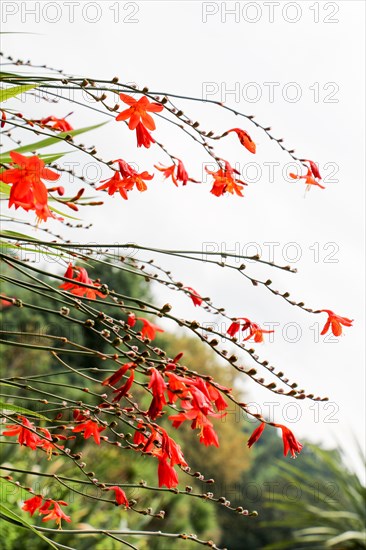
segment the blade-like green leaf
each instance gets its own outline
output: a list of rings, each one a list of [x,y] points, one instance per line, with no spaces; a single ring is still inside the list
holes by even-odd
[[[57,547],[46,537],[35,529],[32,525],[22,518],[17,514],[9,509],[4,504],[0,503],[0,515],[6,520],[15,523],[19,525],[20,523],[24,527],[29,529],[39,537],[49,544],[53,549],[57,550]]]
[[[49,421],[49,419],[43,415],[34,411],[30,410],[26,408],[22,407],[9,403],[7,403],[0,401],[0,409],[3,411],[8,410],[6,411],[11,411],[25,415],[32,416],[44,420]]]
[[[53,145],[62,141],[65,137],[69,135],[74,136],[99,128],[108,123],[104,122],[102,123],[66,132],[60,132],[54,137],[50,137],[37,142],[20,147],[13,150],[21,154],[37,150]],[[0,162],[6,162],[2,159],[6,156],[9,156],[10,150],[0,155]]]
[[[28,84],[30,85],[25,85],[15,86],[8,88],[4,88],[0,90],[0,103],[7,101],[7,100],[17,96],[28,91],[37,87],[37,85],[35,84]]]

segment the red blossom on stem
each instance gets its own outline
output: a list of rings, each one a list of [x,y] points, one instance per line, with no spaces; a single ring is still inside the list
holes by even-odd
[[[210,192],[218,197],[223,195],[227,192],[231,194],[235,194],[241,197],[244,196],[242,192],[244,185],[248,185],[246,183],[234,177],[240,173],[236,169],[232,168],[229,162],[225,160],[225,166],[219,168],[216,172],[209,170],[206,166],[206,172],[214,177],[214,181],[213,186]]]
[[[78,266],[74,266],[70,263],[64,275],[64,278],[71,279],[75,282],[66,281],[60,285],[59,289],[60,288],[78,296],[84,296],[89,299],[95,300],[97,296],[103,298],[107,296],[98,290],[97,290],[101,285],[98,283],[94,283],[89,277],[86,269]],[[75,283],[81,283],[90,285],[96,288],[90,288],[79,285]],[[74,270],[77,272],[75,279],[74,277]]]
[[[12,150],[10,156],[15,166],[4,171],[0,175],[0,180],[7,184],[12,184],[8,204],[9,208],[14,205],[16,209],[20,207],[27,211],[31,210],[35,210],[37,219],[45,221],[50,217],[56,218],[48,206],[48,194],[47,189],[42,179],[53,181],[59,180],[60,175],[45,167],[45,163],[36,155],[29,157],[24,156]]]
[[[55,520],[59,528],[61,528],[61,520],[63,519],[68,522],[71,522],[71,518],[62,511],[61,506],[69,506],[66,502],[61,500],[57,501],[51,499],[47,500],[39,510],[39,513],[46,516],[42,520],[42,522],[50,521],[51,520]]]
[[[235,128],[228,130],[225,134],[225,135],[231,132],[235,132],[237,135],[241,144],[250,152],[254,154],[256,153],[256,145],[251,138],[247,132],[239,128]]]
[[[193,303],[195,306],[199,306],[202,304],[203,300],[202,298],[193,288],[189,287],[184,287],[184,289],[188,291]]]
[[[98,423],[91,420],[82,423],[74,427],[72,431],[76,433],[84,432],[84,439],[89,439],[87,438],[93,437],[96,444],[100,446],[100,432],[104,431],[106,428],[98,425]]]
[[[322,335],[326,334],[330,327],[334,336],[340,336],[342,333],[342,325],[348,327],[352,326],[353,320],[343,317],[336,314],[330,310],[320,310],[320,311],[328,314],[328,318],[321,332],[321,336]]]
[[[69,114],[62,118],[58,118],[54,116],[49,116],[45,118],[40,120],[41,124],[46,126],[48,125],[54,129],[56,129],[65,132],[71,131],[74,129],[73,128],[66,119],[66,118],[72,114],[73,113],[69,113]],[[49,125],[50,122],[54,124]]]
[[[263,431],[265,428],[266,425],[263,421],[253,432],[249,439],[248,440],[247,445],[249,448],[253,446],[252,445],[256,443],[261,436]]]
[[[43,498],[37,495],[25,501],[22,507],[22,510],[30,513],[31,517],[33,515],[37,509],[38,509],[42,506]]]
[[[18,441],[19,445],[28,447],[34,451],[42,441],[40,437],[35,433],[35,425],[22,415],[17,418],[21,421],[22,425],[10,425],[6,426],[7,430],[1,433],[5,436],[18,436]]]
[[[303,447],[303,445],[296,439],[294,435],[290,429],[283,425],[278,424],[274,424],[274,426],[282,430],[282,436],[284,447],[284,456],[286,457],[289,451],[291,452],[292,458],[296,458],[296,453],[300,453]]]
[[[115,499],[118,505],[123,505],[126,507],[124,508],[129,508],[129,502],[124,491],[119,487],[117,486],[111,486],[106,489],[108,490],[113,490],[115,493]]]
[[[142,321],[143,325],[143,326],[141,330],[142,336],[143,338],[147,338],[150,340],[154,340],[155,336],[156,336],[156,332],[164,332],[164,330],[163,329],[144,318],[137,317],[136,320]]]

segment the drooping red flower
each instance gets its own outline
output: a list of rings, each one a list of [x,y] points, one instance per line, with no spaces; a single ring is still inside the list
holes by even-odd
[[[111,490],[115,491],[115,499],[118,505],[123,505],[127,508],[129,508],[129,502],[124,491],[119,487],[117,486],[111,486],[106,489]]]
[[[304,179],[307,186],[316,186],[320,187],[321,189],[325,189],[325,187],[318,182],[315,178],[311,168],[310,167],[305,175],[298,175],[293,173],[289,173],[289,175],[292,179],[296,179],[299,180]]]
[[[118,191],[122,197],[126,200],[128,199],[126,191],[124,187],[123,180],[121,177],[120,172],[114,172],[112,178],[100,181],[103,184],[95,189],[99,190],[107,190],[109,195],[114,195]]]
[[[58,287],[69,292],[77,296],[84,296],[89,299],[95,300],[97,296],[103,298],[107,296],[98,290],[97,290],[101,285],[98,283],[94,283],[89,277],[86,269],[78,266],[74,266],[70,263],[64,275],[64,278],[71,279],[75,282],[66,281]],[[96,288],[90,288],[82,286],[76,283],[81,283],[90,285]],[[76,277],[74,277],[74,269],[77,273]]]
[[[133,328],[136,323],[136,315],[133,313],[129,313],[127,317],[127,325],[131,328]]]
[[[303,446],[295,437],[291,430],[286,427],[285,425],[275,424],[275,427],[282,429],[282,436],[284,447],[284,456],[287,456],[288,452],[291,451],[292,458],[296,458],[296,453],[300,453],[303,447]]]
[[[217,410],[220,411],[224,410],[228,407],[228,403],[224,400],[220,391],[210,383],[206,382],[205,384],[210,398],[215,404]],[[221,387],[219,388],[226,391],[227,392],[232,391],[227,388],[222,386],[218,386]]]
[[[74,129],[73,128],[66,119],[66,118],[72,114],[71,112],[63,118],[58,118],[54,116],[49,116],[45,118],[40,121],[43,125],[52,127],[53,129],[57,129],[61,131],[71,131]],[[50,122],[54,124],[49,124]]]
[[[158,472],[159,487],[166,486],[168,488],[172,488],[177,487],[178,483],[179,483],[177,474],[173,467],[169,464],[165,458],[159,459]]]
[[[98,423],[91,420],[86,421],[74,427],[72,431],[76,433],[84,432],[84,439],[89,439],[87,438],[93,437],[96,444],[100,445],[100,432],[104,431],[106,428],[98,425]]]
[[[38,509],[42,506],[43,498],[37,495],[25,501],[22,507],[22,510],[29,512],[32,517],[33,515],[37,509]]]
[[[2,435],[7,436],[18,436],[18,442],[21,446],[25,446],[31,448],[29,449],[35,450],[42,441],[40,437],[35,433],[35,425],[26,418],[22,416],[18,416],[18,420],[22,421],[22,425],[6,425],[7,430],[2,433]]]
[[[246,321],[242,328],[243,332],[244,331],[248,329],[249,333],[244,339],[245,342],[251,338],[253,338],[255,343],[260,343],[264,342],[263,334],[267,334],[272,333],[275,331],[273,330],[267,330],[263,329],[257,324],[248,320],[244,320]]]
[[[136,129],[136,133],[137,147],[141,147],[142,146],[146,148],[150,148],[150,145],[155,142],[154,138],[152,136],[141,122],[137,125]]]
[[[118,121],[122,120],[125,121],[129,119],[129,123],[128,125],[131,130],[135,129],[140,121],[149,130],[153,131],[156,127],[153,118],[148,114],[149,112],[156,113],[163,111],[163,105],[154,102],[150,102],[146,96],[143,96],[138,100],[126,94],[120,93],[120,99],[130,107],[117,115],[116,120]]]
[[[204,444],[206,446],[215,445],[213,446],[219,447],[219,442],[217,434],[213,428],[213,424],[209,421],[206,421],[208,422],[204,424],[200,433],[200,443]]]
[[[219,168],[216,172],[209,170],[206,166],[206,172],[214,177],[214,181],[213,186],[210,192],[216,196],[222,196],[227,192],[231,194],[235,194],[241,197],[244,196],[242,192],[244,185],[248,185],[246,183],[238,179],[236,179],[235,175],[239,175],[239,173],[236,169],[232,168],[229,162],[225,160],[225,166]]]
[[[8,204],[9,208],[14,205],[16,209],[20,207],[27,211],[31,210],[35,210],[38,217],[43,220],[54,216],[49,209],[47,205],[48,199],[47,189],[42,179],[53,181],[59,180],[60,175],[45,167],[45,163],[36,155],[28,157],[14,151],[9,153],[14,165],[18,166],[7,169],[0,174],[0,180],[7,184],[12,184]]]
[[[262,423],[254,430],[252,434],[248,440],[247,445],[249,448],[258,441],[258,440],[261,436],[263,431],[265,428],[266,424],[264,422],[260,422]]]
[[[241,144],[250,152],[254,154],[256,153],[256,145],[246,131],[239,128],[234,128],[229,130],[224,134],[227,134],[231,132],[235,132],[237,135]]]
[[[123,365],[114,373],[102,382],[103,387],[104,386],[108,385],[113,386],[120,381],[120,380],[130,368],[135,368],[136,364],[132,362]]]
[[[48,456],[49,461],[52,457],[53,452],[58,449],[63,449],[63,445],[57,445],[53,443],[51,434],[48,429],[44,428],[39,428],[39,430],[44,436],[44,438],[40,438],[40,440],[38,444],[38,448],[39,447],[46,451],[46,452]],[[65,439],[67,438],[64,436],[58,436],[60,439],[61,437]]]
[[[49,520],[55,520],[57,525],[61,528],[61,520],[63,519],[68,522],[71,522],[71,518],[64,513],[60,506],[69,506],[66,502],[61,500],[57,501],[50,499],[48,499],[39,510],[40,515],[45,515],[41,522],[51,521]]]
[[[166,405],[165,392],[167,390],[167,386],[163,378],[159,372],[154,368],[150,368],[150,381],[147,389],[152,389],[153,399],[147,412],[148,416],[153,420],[154,420],[158,417],[162,410],[164,405]]]
[[[131,373],[127,381],[120,387],[116,389],[112,392],[117,394],[116,395],[113,399],[113,402],[117,402],[121,400],[122,397],[126,396],[131,388],[134,381],[134,369],[133,371],[131,367]]]
[[[353,320],[337,315],[331,310],[319,310],[328,314],[328,318],[321,332],[321,336],[322,335],[326,334],[330,327],[334,336],[340,336],[342,333],[342,325],[348,327],[352,326]]]
[[[199,306],[203,303],[203,299],[202,298],[193,288],[189,287],[184,287],[184,289],[188,291],[193,303],[195,306]]]
[[[305,160],[305,162],[308,162],[312,173],[315,178],[318,179],[322,179],[322,178],[320,174],[319,169],[317,165],[314,161],[310,160]]]
[[[232,338],[237,334],[240,329],[244,331],[248,330],[249,331],[248,335],[243,340],[246,341],[253,338],[256,343],[261,343],[264,341],[263,334],[273,333],[273,330],[266,330],[261,328],[258,324],[253,322],[246,318],[237,318],[232,322],[227,331],[227,332]]]
[[[236,320],[232,322],[227,331],[227,333],[230,335],[228,336],[234,337],[240,329],[240,322]]]
[[[156,336],[156,332],[164,332],[164,330],[163,329],[144,318],[137,317],[136,320],[140,320],[143,324],[143,326],[141,330],[142,336],[143,338],[147,338],[150,340],[154,340],[155,336]]]
[[[188,174],[184,166],[183,162],[179,159],[177,159],[178,163],[167,167],[155,165],[154,166],[157,170],[161,171],[166,179],[171,177],[174,184],[178,187],[178,182],[181,181],[183,186],[187,184],[188,181],[196,182],[196,180],[189,178]]]
[[[145,171],[139,173],[133,168],[120,158],[114,162],[118,162],[120,168],[120,172],[115,172],[111,179],[104,180],[100,183],[104,184],[96,188],[99,190],[108,190],[108,195],[114,195],[117,191],[126,201],[128,198],[127,191],[133,190],[134,186],[141,192],[147,190],[147,186],[144,180],[152,180],[154,176]]]

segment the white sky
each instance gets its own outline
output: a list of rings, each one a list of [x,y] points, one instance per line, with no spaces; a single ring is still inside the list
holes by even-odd
[[[258,121],[272,127],[275,136],[281,137],[302,156],[319,162],[327,190],[313,189],[304,200],[304,184],[286,181],[290,158],[248,122],[202,104],[181,103],[186,112],[201,121],[202,129],[221,131],[238,126],[248,131],[257,144],[257,155],[253,157],[231,136],[220,142],[216,150],[246,172],[247,181],[255,179],[255,168],[262,176],[246,188],[245,198],[227,197],[217,198],[209,193],[210,184],[177,189],[157,174],[145,194],[133,193],[127,203],[118,198],[107,199],[104,209],[87,211],[94,224],[90,232],[77,238],[84,241],[131,242],[169,248],[202,249],[203,243],[212,242],[219,250],[243,250],[254,241],[268,257],[268,242],[277,243],[275,260],[287,264],[296,250],[287,243],[295,243],[302,256],[296,264],[298,275],[269,270],[256,272],[273,280],[281,291],[289,290],[294,298],[316,309],[327,308],[356,321],[338,342],[314,342],[313,324],[326,320],[295,309],[260,288],[255,288],[234,274],[194,262],[185,268],[183,263],[162,258],[160,263],[171,266],[177,277],[223,306],[233,315],[246,316],[261,323],[280,321],[274,342],[257,347],[257,352],[315,395],[328,395],[333,405],[313,409],[311,401],[301,402],[302,412],[295,424],[288,420],[297,410],[284,407],[290,402],[246,384],[252,401],[277,401],[275,420],[286,422],[299,436],[329,445],[341,439],[352,445],[352,432],[364,443],[364,388],[363,324],[364,176],[364,3],[360,1],[322,2],[153,2],[2,2],[2,7],[3,30],[40,33],[33,35],[7,35],[2,38],[2,50],[14,56],[63,69],[68,73],[103,78],[119,76],[121,81],[148,85],[150,90],[173,92],[201,97],[203,89],[217,90],[210,97],[249,114],[255,114]],[[106,160],[121,157],[151,171],[152,163],[168,161],[158,149],[136,150],[134,134],[112,120],[106,127],[80,140],[94,145]],[[192,176],[201,179],[202,164],[210,160],[194,142],[181,137],[163,121],[158,121],[155,136],[184,161]],[[173,303],[175,314],[197,318],[200,314],[182,297],[159,290],[159,299]],[[76,128],[101,121],[99,115],[77,107],[70,121]],[[303,328],[298,343],[286,342],[281,331],[286,323],[296,323]],[[67,105],[38,104],[38,113],[64,115],[71,110]],[[268,163],[277,163],[271,181]],[[83,158],[73,153],[67,160],[79,162]],[[224,92],[236,88],[240,98]],[[236,8],[236,15],[225,14],[225,9]],[[270,82],[274,88],[274,98],[269,98]],[[268,417],[269,404],[261,408]],[[289,338],[294,338],[294,329],[289,328]],[[73,3],[74,21],[69,21]],[[314,257],[316,247],[319,251],[319,261]],[[300,100],[291,101],[296,92]]]

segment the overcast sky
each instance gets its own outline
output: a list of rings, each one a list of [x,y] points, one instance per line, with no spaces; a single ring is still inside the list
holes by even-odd
[[[248,131],[257,145],[257,155],[251,155],[231,136],[218,143],[217,151],[235,164],[249,184],[243,198],[230,196],[218,198],[209,193],[209,183],[178,188],[156,175],[145,194],[133,192],[127,203],[118,197],[106,199],[105,208],[86,212],[94,224],[88,234],[76,236],[79,241],[131,242],[154,246],[200,250],[208,244],[215,250],[268,254],[274,245],[276,262],[298,267],[298,275],[250,267],[251,272],[273,280],[277,287],[316,309],[331,309],[356,321],[337,342],[315,338],[314,323],[325,323],[326,316],[312,316],[288,305],[262,288],[255,288],[237,275],[196,262],[187,267],[181,262],[160,258],[184,283],[211,297],[217,305],[225,305],[232,316],[246,316],[261,323],[278,322],[274,342],[258,345],[257,352],[315,395],[328,395],[332,404],[315,407],[311,401],[301,402],[302,412],[286,407],[289,401],[277,399],[247,383],[248,399],[262,404],[262,414],[269,415],[269,406],[262,403],[276,401],[275,419],[292,427],[298,436],[332,445],[337,439],[351,443],[352,432],[364,443],[364,306],[363,269],[364,232],[363,215],[364,191],[364,5],[363,1],[319,2],[155,2],[1,2],[3,30],[37,32],[33,35],[6,35],[2,41],[3,53],[64,69],[68,73],[109,79],[117,75],[124,82],[135,82],[158,92],[172,92],[218,100],[248,114],[255,114],[258,121],[273,128],[273,134],[295,149],[300,156],[318,161],[326,189],[313,188],[304,199],[304,184],[287,180],[291,159],[250,122],[205,105],[177,101],[204,129],[222,132],[237,125]],[[82,140],[96,145],[99,153],[107,160],[120,157],[151,171],[153,163],[168,161],[156,146],[147,151],[136,150],[134,134],[113,121]],[[184,161],[192,176],[202,180],[203,167],[210,159],[193,141],[181,137],[172,126],[159,119],[155,136]],[[157,289],[159,300],[172,302],[176,316],[201,317],[185,298]],[[101,121],[102,117],[77,107],[70,120],[75,128]],[[38,113],[64,115],[71,110],[64,102],[57,105],[44,103],[36,106]],[[86,162],[75,153],[66,160]],[[92,167],[87,177],[96,179]],[[108,177],[108,169],[96,178]]]

